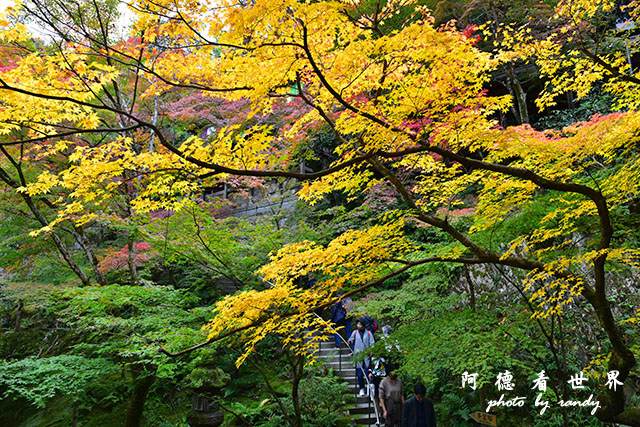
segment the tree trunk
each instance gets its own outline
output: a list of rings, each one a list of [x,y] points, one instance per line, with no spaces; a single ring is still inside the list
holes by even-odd
[[[88,278],[77,265],[64,244],[58,235],[54,231],[50,231],[48,235],[53,241],[58,251],[72,271],[76,274],[81,281],[83,285],[88,286],[90,283]],[[25,202],[36,220],[44,227],[48,227],[49,223],[40,211],[29,194],[21,191],[19,194]],[[0,168],[0,179],[14,189],[20,188],[21,184],[15,180],[4,170]],[[21,164],[15,161],[3,147],[2,152],[10,161],[16,169],[20,178],[23,187],[26,183],[21,167]]]
[[[50,231],[46,234],[53,240],[54,244],[67,264],[78,277],[84,286],[89,286],[90,282],[88,278],[75,262],[72,258],[68,250],[58,235],[54,231]],[[30,196],[25,193],[21,193],[21,195],[34,216],[43,227],[49,226],[48,222],[41,213],[34,203]]]
[[[611,305],[606,296],[605,260],[606,256],[602,255],[594,258],[595,290],[583,290],[583,294],[592,306],[601,325],[607,334],[612,346],[611,353],[608,363],[608,371],[619,371],[617,379],[620,383],[626,380],[632,368],[637,364],[632,351],[628,347],[613,315]],[[618,386],[616,390],[608,389],[598,396],[601,407],[596,413],[596,417],[605,422],[620,422],[632,426],[640,426],[640,418],[635,417],[640,411],[638,407],[629,407],[625,409],[626,404],[623,386]]]
[[[573,93],[572,91],[568,91],[566,94],[567,101],[567,105],[570,110],[574,110],[575,108],[574,98]]]
[[[293,375],[293,381],[291,394],[294,407],[295,415],[295,427],[303,427],[302,420],[302,410],[300,405],[299,392],[299,385],[300,381],[303,377],[304,361],[303,357],[299,356],[294,356],[290,358]]]
[[[139,282],[137,271],[136,263],[135,256],[136,258],[135,245],[135,241],[131,236],[128,241],[128,265],[130,276],[131,284],[136,286]]]
[[[75,239],[82,248],[93,269],[95,279],[100,286],[106,286],[107,284],[106,280],[103,274],[100,270],[98,261],[92,248],[90,243],[81,227],[75,227],[72,233]]]
[[[125,427],[139,427],[142,419],[142,416],[148,392],[150,388],[155,381],[155,376],[146,376],[141,379],[135,380],[133,393],[130,399],[125,422]]]
[[[73,405],[73,422],[72,426],[74,427],[78,427],[79,415],[79,406],[78,402],[75,402]]]
[[[517,106],[517,113],[516,117],[521,125],[530,122],[526,100],[526,93],[523,89],[518,79],[512,63],[507,63],[504,67],[508,82],[507,86],[510,93],[512,95]]]

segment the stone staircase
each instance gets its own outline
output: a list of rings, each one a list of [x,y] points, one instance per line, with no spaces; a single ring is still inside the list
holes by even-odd
[[[351,353],[349,348],[344,345],[340,349],[336,348],[332,335],[329,340],[320,342],[319,352],[315,356],[323,363],[337,374],[343,378],[344,382],[348,383],[350,392],[355,395],[355,406],[349,410],[349,412],[354,422],[353,426],[378,426],[374,401],[368,395],[361,397],[357,395],[358,391],[357,380],[354,365],[350,360]]]

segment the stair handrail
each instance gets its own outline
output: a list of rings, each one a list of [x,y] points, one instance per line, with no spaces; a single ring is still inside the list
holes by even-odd
[[[367,385],[367,389],[370,399],[368,402],[369,404],[369,415],[371,408],[371,404],[373,401],[373,406],[376,418],[376,426],[380,426],[380,418],[378,412],[377,406],[375,402],[375,392],[372,388],[368,376],[363,367],[365,363],[361,363],[358,369],[359,369],[363,372],[363,376],[365,380]],[[329,329],[339,336],[341,341],[345,343],[349,352],[351,357],[356,354],[352,350],[350,345],[334,327],[320,316],[314,312],[312,313]],[[342,353],[343,352],[339,351],[339,370],[342,371]]]

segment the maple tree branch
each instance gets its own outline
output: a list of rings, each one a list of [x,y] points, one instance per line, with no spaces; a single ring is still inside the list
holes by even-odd
[[[142,62],[141,57],[137,57],[130,55],[107,44],[103,44],[104,49],[131,61],[129,62],[111,55],[110,57],[112,61],[127,67],[131,67],[143,71],[151,76],[155,77],[163,83],[169,86],[179,88],[201,90],[206,92],[225,93],[239,91],[248,91],[254,88],[250,86],[243,86],[224,88],[216,88],[200,84],[193,84],[179,83],[168,79],[150,68]],[[83,46],[95,52],[94,56],[105,57],[103,53],[90,46]],[[181,46],[170,50],[179,50],[188,48],[190,46]],[[140,49],[144,49],[143,45]]]
[[[457,162],[468,168],[476,168],[500,173],[505,175],[520,178],[532,182],[542,188],[563,192],[580,194],[590,199],[596,205],[600,227],[600,239],[597,248],[601,250],[609,248],[613,232],[607,200],[601,192],[584,185],[554,181],[543,177],[530,170],[478,160],[466,157],[437,146],[431,146],[431,152]],[[582,294],[594,307],[601,307],[602,322],[611,325],[611,329],[607,329],[614,346],[622,354],[627,354],[628,350],[622,341],[620,334],[616,332],[617,328],[610,310],[604,302],[606,298],[606,288],[605,265],[608,253],[603,251],[594,258],[594,276],[595,284],[593,289],[584,282]]]
[[[546,340],[552,353],[556,366],[561,366],[556,347],[554,343],[553,332],[553,317],[552,320],[551,327],[551,331],[552,332],[548,333],[541,320],[538,316],[534,318]],[[517,283],[517,281],[513,280],[505,274],[505,272],[499,267],[495,266],[495,269],[500,273],[502,277],[516,289],[531,312],[535,312],[535,309],[532,304],[530,298],[527,297],[524,291]]]
[[[607,256],[607,252],[602,252],[593,259],[594,268],[595,292],[583,293],[594,309],[601,323],[604,327],[613,348],[609,361],[609,368],[619,370],[622,382],[627,377],[631,369],[636,363],[634,355],[629,349],[624,341],[622,334],[614,317],[607,299],[606,290],[605,264]],[[602,419],[609,419],[631,425],[640,425],[636,422],[640,416],[640,408],[636,407],[624,408],[624,392],[622,388],[617,391],[609,390],[604,399],[603,406],[596,415]],[[601,227],[600,249],[608,248],[613,232],[605,199],[600,192],[596,192],[602,199],[598,201],[594,200],[598,209]],[[627,74],[620,71],[586,48],[581,48],[579,51],[614,76],[630,83],[640,84],[640,79]]]
[[[233,271],[227,263],[208,245],[202,235],[202,229],[198,220],[195,209],[191,211],[192,217],[196,230],[196,235],[199,241],[210,255],[225,268],[220,270],[219,273],[226,278],[230,280],[235,284],[236,288],[240,288],[244,285],[243,281],[233,274],[226,274],[225,269],[230,272]]]
[[[17,188],[21,185],[11,177],[4,169],[0,167],[0,179],[13,189]]]
[[[103,22],[102,14],[96,0],[92,0],[100,27],[100,30],[102,34],[102,45],[104,46],[108,45],[108,31]],[[120,109],[125,108],[120,94],[121,92],[118,83],[114,78],[113,82],[113,86],[115,94],[117,107]],[[113,67],[113,62],[109,50],[106,50],[104,56],[106,59],[108,65]],[[110,94],[105,86],[104,91],[106,94]],[[59,50],[62,52],[62,49]]]
[[[231,330],[212,338],[208,340],[195,345],[188,348],[174,353],[169,351],[162,347],[158,348],[160,352],[170,357],[177,357],[189,353],[223,339],[236,334],[245,330],[253,328],[260,325],[264,321],[258,321],[239,327],[237,327]]]
[[[133,90],[132,92],[131,103],[129,110],[129,114],[132,114],[135,106],[138,93],[138,88],[140,80],[140,66],[144,52],[144,48],[141,46],[138,57],[136,62],[135,71],[135,78]],[[144,40],[144,38],[141,39]]]
[[[415,135],[396,127],[373,115],[365,111],[359,109],[349,103],[331,86],[314,59],[308,43],[308,30],[305,24],[300,20],[302,24],[303,34],[303,48],[310,64],[322,85],[339,103],[349,110],[361,116],[366,118],[379,125],[387,129],[402,133],[408,135],[411,139],[415,140]]]
[[[320,304],[314,306],[305,311],[298,310],[294,310],[281,313],[278,317],[288,317],[308,313],[331,306],[341,299],[355,295],[371,287],[379,285],[391,278],[403,273],[408,270],[416,266],[428,263],[437,262],[449,262],[473,264],[490,263],[494,263],[494,260],[483,260],[471,258],[456,257],[450,258],[439,256],[435,256],[413,261],[404,260],[393,258],[386,259],[388,261],[395,262],[403,265],[403,267],[393,271],[378,279],[367,283],[353,290],[346,292],[338,297],[332,298]],[[171,352],[162,347],[158,348],[160,352],[170,357],[177,357],[191,352],[244,331],[257,327],[264,323],[268,319],[262,318],[242,326],[236,327],[228,331],[190,347],[176,352]],[[270,319],[275,313],[270,313]],[[385,261],[385,258],[380,260]]]
[[[89,44],[78,41],[74,41],[77,45],[81,46],[95,53],[95,55],[106,59],[109,65],[111,65],[116,62],[128,67],[137,67],[147,73],[156,77],[164,83],[171,86],[189,89],[194,89],[212,92],[229,92],[241,90],[249,90],[253,89],[249,87],[225,88],[214,88],[204,85],[182,84],[170,81],[142,63],[139,59],[122,51],[117,49],[109,44],[107,36],[103,34],[104,40],[100,40],[87,31],[83,21],[79,28],[73,27],[59,19],[53,20],[45,13],[37,13],[41,10],[47,11],[47,6],[37,0],[32,0],[37,9],[33,9],[23,5],[26,11],[40,20],[54,32],[58,36],[67,41],[71,41],[69,33],[78,32],[90,43]],[[59,1],[55,3],[65,10],[68,15],[74,15],[74,13],[67,8],[65,3]],[[235,47],[231,45],[227,46],[223,44],[215,44],[215,46],[226,47]],[[115,57],[120,56],[133,62],[127,62]],[[114,89],[119,93],[118,85],[114,82]],[[77,16],[82,20],[82,13],[78,11]],[[96,11],[99,20],[101,16],[100,11]],[[105,50],[103,51],[95,46],[101,46]],[[69,32],[67,33],[61,26],[65,27]],[[115,101],[120,104],[120,98]],[[180,50],[185,47],[179,47]]]
[[[374,286],[381,284],[388,279],[394,277],[415,266],[424,262],[410,262],[401,268],[386,275],[374,281],[370,282],[344,294],[338,298],[333,298],[323,303],[308,309],[307,311],[294,310],[280,314],[281,317],[290,317],[296,315],[313,312],[313,311],[327,307],[334,304],[340,299],[345,297],[350,296]],[[177,357],[186,354],[243,331],[260,326],[267,320],[263,318],[242,326],[236,327],[228,331],[186,349],[174,353],[160,347],[159,351],[164,354],[171,357]]]
[[[58,50],[69,70],[82,84],[86,88],[87,92],[91,93],[96,99],[99,99],[97,94],[91,87],[85,78],[82,77],[76,70],[70,62],[67,57],[67,55],[58,43],[54,42],[54,43],[58,48]],[[105,92],[108,96],[108,93],[105,89]],[[100,100],[103,104],[105,103],[101,100]]]
[[[149,10],[142,9],[131,3],[123,2],[136,11],[150,15],[156,16],[170,20],[183,22],[190,30],[208,46],[227,48],[236,49],[246,51],[253,51],[265,47],[292,46],[302,48],[301,44],[293,42],[274,42],[262,43],[253,47],[227,43],[214,42],[205,37],[188,22],[178,8],[170,11],[177,14],[179,18],[172,16]],[[170,10],[165,6],[151,0],[147,0],[147,2],[165,10]],[[196,45],[181,45],[170,48],[173,50],[178,50],[194,46]],[[201,43],[196,46],[203,46]]]
[[[157,126],[129,113],[110,106],[94,104],[90,102],[82,101],[68,96],[52,95],[35,92],[9,85],[0,77],[0,90],[8,90],[34,97],[68,102],[100,110],[107,111],[127,117],[140,125],[153,131],[159,139],[161,144],[174,154],[183,159],[203,168],[214,171],[213,173],[201,175],[207,177],[222,173],[232,174],[242,176],[267,177],[285,177],[306,180],[316,179],[330,174],[363,161],[375,155],[388,158],[399,157],[409,154],[430,151],[430,147],[417,145],[406,149],[394,152],[372,152],[346,161],[338,165],[313,173],[301,173],[281,171],[253,170],[236,169],[201,160],[185,154],[179,149],[168,141]]]
[[[342,135],[341,135],[336,127],[335,122],[324,110],[323,108],[315,103],[307,96],[304,93],[300,78],[300,74],[297,72],[296,78],[296,82],[299,94],[302,100],[308,105],[315,109],[325,121],[331,128],[333,130],[334,134],[339,141],[344,144],[349,144]]]
[[[609,368],[619,370],[621,382],[629,375],[631,369],[635,364],[635,357],[625,343],[623,336],[615,320],[606,296],[606,283],[605,270],[606,252],[594,257],[595,290],[583,282],[582,287],[582,294],[594,309],[609,338],[613,349],[609,362]],[[434,152],[441,151],[443,156],[457,161],[466,166],[474,166],[529,180],[544,188],[586,195],[596,203],[602,230],[600,245],[608,245],[612,232],[606,200],[602,194],[597,191],[582,185],[561,183],[543,178],[531,171],[474,160],[434,147]],[[412,209],[416,210],[420,219],[441,229],[476,253],[478,257],[488,263],[509,266],[529,270],[543,270],[546,265],[542,262],[513,257],[503,257],[479,247],[447,222],[424,214],[416,205],[408,191],[396,177],[374,158],[367,160],[389,179]],[[617,391],[608,390],[605,396],[604,405],[598,412],[598,416],[606,419],[615,416],[620,408],[616,402],[624,401],[624,393],[621,389]],[[578,278],[569,271],[554,271],[554,275],[571,280]]]
[[[76,264],[65,245],[55,231],[51,231],[47,234],[52,240],[58,251],[69,267],[78,277],[84,285],[88,286],[90,282],[88,278],[80,268]],[[12,179],[4,170],[0,169],[0,179],[15,189],[19,184],[26,185],[25,177],[22,168],[21,163],[16,161],[4,147],[0,145],[0,150],[11,163],[19,174],[20,184]],[[44,227],[49,226],[49,223],[35,203],[32,197],[26,191],[19,194],[37,221]]]
[[[141,171],[129,169],[124,169],[127,171],[134,172],[126,177],[122,177],[118,187],[121,187],[125,184],[135,181],[139,178],[143,176],[148,176],[153,175],[157,173],[167,172],[171,172],[182,173],[195,179],[200,178],[196,174],[183,168],[179,167],[165,167],[152,170],[145,170]],[[104,190],[106,191],[106,187]]]
[[[26,186],[26,180],[23,172],[21,163],[16,161],[12,155],[7,151],[5,147],[1,146],[0,147],[0,151],[10,162],[14,167],[18,174],[21,186]]]
[[[431,145],[429,151],[455,161],[469,168],[476,168],[500,173],[506,175],[523,179],[532,182],[542,188],[563,192],[577,193],[585,196],[593,201],[597,208],[600,221],[601,237],[599,244],[599,249],[605,249],[609,247],[613,232],[613,228],[611,224],[610,215],[606,200],[602,193],[585,185],[555,181],[543,177],[530,170],[473,159],[453,152],[440,147]]]
[[[557,182],[545,178],[529,170],[472,159],[433,145],[427,145],[424,150],[414,148],[405,150],[403,154],[408,154],[412,152],[429,151],[455,161],[467,167],[474,167],[524,179],[530,181],[543,188],[566,192],[572,192],[584,195],[592,200],[596,204],[601,224],[601,239],[599,245],[600,249],[608,248],[613,231],[605,198],[601,193],[587,186],[577,184]],[[244,176],[269,177],[286,177],[304,180],[319,178],[360,162],[369,160],[375,155],[382,155],[382,153],[368,153],[327,169],[311,174],[279,171],[260,171],[231,168],[207,162],[185,155],[176,147],[167,141],[156,126],[126,112],[103,105],[98,105],[64,96],[45,95],[10,86],[0,78],[0,89],[6,89],[33,96],[72,102],[93,108],[106,110],[127,116],[138,123],[153,130],[159,138],[162,145],[178,156],[197,165],[216,172],[204,176],[210,176],[220,173],[226,173]],[[480,255],[486,252],[478,247],[452,228],[450,234]],[[432,217],[428,218],[424,215],[425,222],[438,226],[448,232],[451,227],[444,221]],[[324,80],[324,84],[339,101],[343,98]],[[367,118],[386,127],[386,123],[371,115],[364,113]],[[312,57],[308,56],[316,72],[321,74]],[[360,112],[342,100],[343,105],[349,106],[352,111]],[[305,35],[305,42],[306,50],[310,53]],[[405,134],[404,130],[392,129]],[[606,259],[606,253],[600,256]],[[412,207],[416,208],[414,202]]]
[[[53,135],[49,135],[41,137],[9,142],[0,142],[0,145],[5,146],[10,146],[22,144],[40,142],[55,138],[61,138],[80,134],[91,133],[119,133],[131,131],[142,127],[142,125],[138,124],[129,127],[123,128],[107,128],[85,129],[80,129],[72,131],[64,132]]]
[[[581,48],[578,50],[594,62],[603,68],[614,76],[619,78],[625,81],[636,84],[640,84],[640,79],[627,74],[620,71],[604,60],[597,55],[593,53],[586,48]]]
[[[398,178],[380,162],[374,157],[367,161],[377,170],[388,179],[400,194],[402,198],[416,214],[418,219],[424,222],[440,229],[446,233],[476,254],[477,258],[461,258],[461,262],[472,263],[486,263],[503,265],[530,271],[537,270],[544,270],[546,265],[545,263],[539,261],[511,256],[506,256],[482,248],[453,226],[448,221],[426,214],[418,207],[410,193]],[[576,277],[569,271],[553,271],[556,276],[570,279]],[[583,293],[587,299],[593,292],[585,282],[583,288]]]
[[[343,162],[332,167],[315,172],[309,173],[302,173],[279,171],[238,170],[216,165],[208,164],[213,167],[202,166],[206,168],[214,169],[214,172],[206,173],[199,176],[201,178],[207,178],[222,173],[226,173],[235,174],[243,176],[268,177],[275,177],[294,178],[302,181],[316,179],[325,176],[356,164],[361,163],[374,156],[386,158],[396,158],[411,154],[426,152],[430,150],[422,146],[414,146],[403,150],[392,152],[381,151],[366,153]],[[189,159],[185,157],[186,160],[191,160]]]
[[[421,259],[421,263],[434,262],[447,262],[465,264],[485,264],[488,262],[479,258],[453,257],[436,256],[432,257]],[[384,258],[380,261],[387,262],[392,262],[401,264],[406,265],[410,265],[413,261],[396,258],[390,257],[392,258]]]

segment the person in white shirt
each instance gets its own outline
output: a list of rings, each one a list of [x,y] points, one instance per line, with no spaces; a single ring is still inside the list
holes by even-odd
[[[356,324],[356,330],[351,335],[348,341],[349,344],[353,346],[354,353],[358,353],[364,351],[373,345],[375,341],[372,333],[365,329],[364,322],[359,318]],[[356,373],[358,381],[359,391],[360,396],[365,396],[365,376],[368,372],[368,367],[371,363],[370,356],[367,356],[364,361],[355,363]]]

